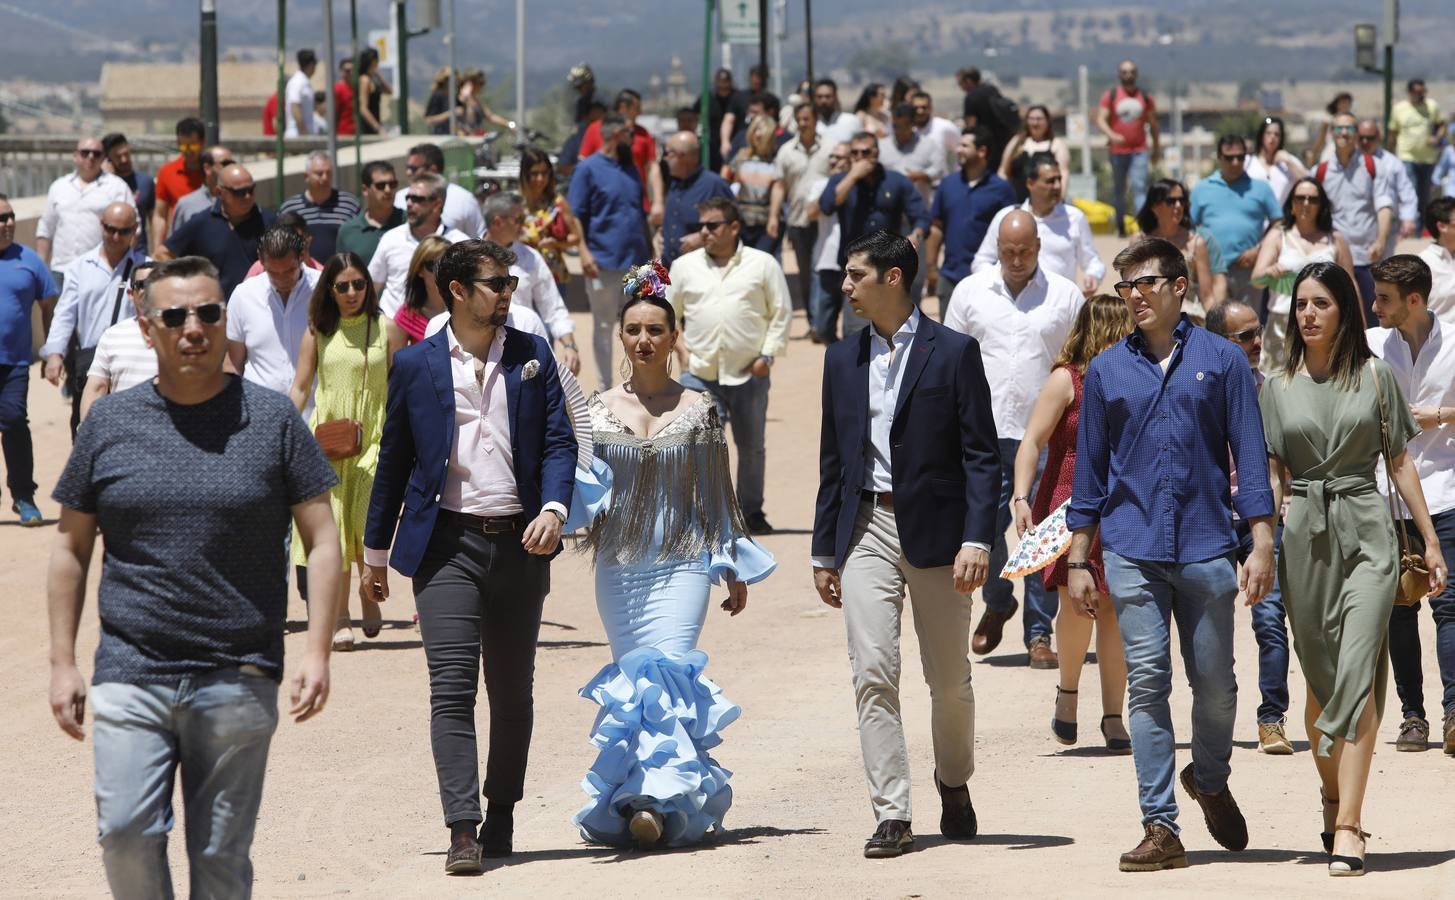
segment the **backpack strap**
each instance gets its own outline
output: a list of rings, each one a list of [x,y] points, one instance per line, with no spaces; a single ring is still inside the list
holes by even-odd
[[[1363,153],[1363,159],[1366,171],[1372,181],[1375,177],[1375,163],[1372,155],[1368,153]]]
[[[1328,161],[1321,161],[1316,167],[1314,175],[1315,180],[1321,183],[1323,182],[1328,168]]]

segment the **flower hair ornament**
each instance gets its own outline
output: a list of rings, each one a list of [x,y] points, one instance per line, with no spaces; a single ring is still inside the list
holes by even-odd
[[[629,298],[656,297],[662,299],[666,299],[666,286],[671,284],[668,271],[658,258],[627,271],[623,279],[623,294]]]

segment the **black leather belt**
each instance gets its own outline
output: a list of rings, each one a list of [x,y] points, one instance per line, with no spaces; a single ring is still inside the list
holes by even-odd
[[[458,512],[441,508],[438,514],[443,521],[450,521],[463,526],[468,530],[488,534],[502,534],[520,531],[523,527],[521,514],[489,517]]]

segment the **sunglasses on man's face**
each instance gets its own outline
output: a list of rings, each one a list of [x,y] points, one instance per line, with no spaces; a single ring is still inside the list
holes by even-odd
[[[1350,135],[1356,133],[1356,126],[1333,126],[1330,130],[1333,135]]]
[[[345,280],[337,280],[333,285],[333,291],[338,294],[344,294],[356,292],[362,293],[367,290],[369,282],[366,279],[361,278],[357,279]]]
[[[15,214],[12,212],[8,212],[4,213],[0,213],[0,224],[6,224],[13,223],[16,218]]]
[[[397,189],[398,185],[398,180],[385,180],[383,181],[375,181],[370,186],[376,190],[383,191],[393,191]]]
[[[103,229],[108,234],[119,237],[134,234],[136,230],[136,226],[114,226],[103,223]]]
[[[202,325],[216,325],[221,321],[225,307],[222,303],[212,302],[199,305],[195,308],[177,307],[150,311],[147,315],[167,329],[175,329],[184,326],[190,316],[194,314]]]
[[[79,149],[75,151],[81,157],[89,159],[100,159],[103,155],[103,151],[99,149]]]
[[[1246,153],[1227,154],[1219,153],[1218,155],[1221,160],[1232,163],[1233,162],[1241,163],[1245,161],[1248,154]]]
[[[236,197],[250,197],[254,195],[256,189],[254,185],[246,185],[248,186],[233,188],[235,187],[223,186],[224,190]]]
[[[850,150],[850,156],[855,159],[862,158],[867,158],[875,154],[876,150],[873,148],[854,148]]]
[[[1364,143],[1377,142],[1379,138],[1378,134],[1369,134],[1367,135],[1359,135],[1358,140]]]
[[[705,229],[710,233],[714,233],[716,229],[726,224],[724,221],[703,221],[687,223],[687,229],[689,233]]]
[[[203,147],[203,142],[181,142],[179,141],[177,145],[179,151],[183,153],[197,153],[201,151]]]
[[[409,194],[405,198],[407,203],[422,204],[432,202],[435,198],[429,195]]]
[[[1147,296],[1153,293],[1157,282],[1166,279],[1166,276],[1154,275],[1146,275],[1133,280],[1116,282],[1114,286],[1115,291],[1123,300],[1130,299],[1134,287],[1141,296]]]
[[[518,285],[518,276],[510,275],[501,275],[488,278],[481,278],[471,279],[471,283],[484,285],[493,293],[500,294],[508,291],[514,291]]]
[[[1241,331],[1227,334],[1226,338],[1237,343],[1247,343],[1262,335],[1263,325],[1258,325]]]

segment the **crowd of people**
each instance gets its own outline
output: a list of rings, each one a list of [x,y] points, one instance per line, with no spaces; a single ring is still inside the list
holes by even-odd
[[[73,449],[53,496],[62,509],[50,568],[52,710],[64,731],[80,738],[87,696],[93,710],[99,833],[108,879],[117,897],[165,894],[169,783],[181,765],[194,890],[244,897],[252,884],[249,851],[278,699],[289,574],[309,606],[304,660],[291,684],[291,712],[302,722],[326,704],[329,656],[379,636],[391,569],[411,579],[430,683],[430,731],[453,874],[512,853],[513,807],[523,796],[533,714],[531,672],[552,561],[571,532],[584,534],[612,659],[581,691],[600,706],[578,825],[585,840],[643,847],[694,845],[719,832],[732,799],[730,776],[709,754],[740,710],[708,676],[699,641],[712,584],[725,584],[731,616],[777,564],[765,547],[766,420],[775,359],[788,351],[796,304],[823,352],[821,469],[811,547],[814,589],[844,617],[874,829],[865,856],[897,857],[915,846],[899,688],[899,619],[908,596],[931,694],[936,790],[947,840],[975,838],[972,656],[993,653],[1019,610],[1026,664],[1059,673],[1047,737],[1076,745],[1082,662],[1095,634],[1105,749],[1133,756],[1144,836],[1118,863],[1125,872],[1185,867],[1174,779],[1200,808],[1214,840],[1236,852],[1251,839],[1228,785],[1236,703],[1232,655],[1234,602],[1251,604],[1259,658],[1258,749],[1287,756],[1289,633],[1309,688],[1301,706],[1318,773],[1330,875],[1363,874],[1362,805],[1391,662],[1403,713],[1398,750],[1428,747],[1417,610],[1427,598],[1436,621],[1444,753],[1455,756],[1455,596],[1444,561],[1455,553],[1455,461],[1442,432],[1455,412],[1455,255],[1455,194],[1435,197],[1446,123],[1418,80],[1394,112],[1388,153],[1377,122],[1332,106],[1327,147],[1301,161],[1286,149],[1281,120],[1217,139],[1217,170],[1192,186],[1151,175],[1161,145],[1154,105],[1128,59],[1097,109],[1108,140],[1117,210],[1137,210],[1110,292],[1086,216],[1064,198],[1070,155],[1043,105],[1020,110],[972,67],[961,70],[962,116],[946,120],[912,79],[868,86],[848,113],[831,78],[802,83],[785,108],[755,66],[747,94],[719,70],[699,129],[680,127],[658,147],[630,88],[601,104],[588,66],[571,70],[577,125],[569,178],[556,179],[564,158],[525,148],[519,188],[479,198],[447,180],[437,143],[362,167],[357,193],[339,188],[327,153],[309,155],[304,189],[273,210],[259,204],[251,172],[188,117],[176,124],[178,156],[151,177],[133,170],[123,134],[78,140],[74,171],[51,185],[33,249],[14,243],[15,210],[0,196],[0,419],[8,488],[23,525],[41,525],[27,417],[31,305],[43,308],[42,375],[70,397]],[[1014,590],[1007,533],[1029,534],[1062,515],[1070,550]],[[88,565],[98,533],[107,543],[99,590],[102,634],[89,695],[75,659]],[[1172,620],[1193,691],[1192,760],[1177,776],[1170,705]],[[562,296],[573,255],[586,282],[596,391],[584,392],[574,323]],[[510,125],[481,103],[484,75],[460,78],[456,121]],[[483,664],[491,724],[483,788],[473,718]],[[285,93],[289,128],[315,128],[306,79]],[[1432,240],[1417,256],[1392,249],[1424,228]],[[445,75],[429,121],[449,121]],[[358,569],[359,618],[350,617],[350,569]],[[985,610],[974,622],[968,595],[980,588]]]

